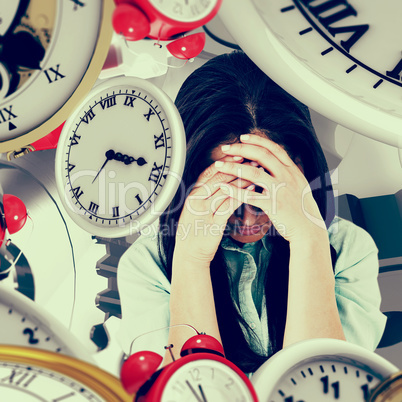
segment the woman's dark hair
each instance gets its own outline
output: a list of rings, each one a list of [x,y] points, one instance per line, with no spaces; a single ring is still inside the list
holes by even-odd
[[[181,184],[188,190],[195,183],[198,177],[212,162],[210,158],[211,151],[222,143],[238,142],[241,134],[257,131],[263,132],[274,141],[283,146],[293,159],[300,158],[305,175],[313,190],[313,194],[322,216],[328,227],[334,216],[334,200],[326,161],[312,125],[307,107],[288,94],[267,76],[241,51],[235,51],[229,54],[224,54],[210,60],[190,75],[182,85],[175,102],[183,120],[187,141],[186,162]],[[249,331],[249,336],[256,338],[253,332],[238,313],[231,295],[230,279],[225,268],[226,263],[220,246],[210,266],[218,322],[226,357],[233,362],[245,372],[253,372],[270,356],[258,354],[251,349],[242,331],[241,324]],[[286,317],[288,286],[289,250],[288,242],[278,235],[270,237],[272,244],[272,252],[265,276],[265,288],[269,338],[273,354],[282,348]],[[175,229],[168,234],[161,235],[159,239],[159,253],[169,280],[171,280],[173,254],[175,246]],[[160,219],[161,227],[176,228],[184,202],[182,191],[178,191],[171,204]],[[333,265],[335,256],[332,249]]]

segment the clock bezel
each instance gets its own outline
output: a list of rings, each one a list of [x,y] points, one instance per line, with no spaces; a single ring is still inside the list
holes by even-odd
[[[37,127],[17,137],[0,142],[0,153],[18,150],[45,136],[61,125],[69,116],[77,105],[86,95],[91,89],[95,83],[103,66],[105,60],[108,53],[113,33],[113,28],[111,22],[112,15],[114,8],[113,0],[102,0],[102,10],[101,19],[99,23],[99,32],[92,57],[88,66],[78,85],[70,96],[60,109]]]
[[[8,362],[26,364],[56,372],[67,376],[82,383],[107,401],[128,402],[132,402],[132,396],[128,395],[117,378],[105,371],[87,362],[64,355],[43,350],[19,346],[5,345],[0,345],[0,362]]]

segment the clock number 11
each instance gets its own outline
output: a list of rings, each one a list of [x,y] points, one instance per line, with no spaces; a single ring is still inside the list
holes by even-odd
[[[339,381],[333,382],[335,383],[330,384],[333,389],[334,393],[334,397],[335,399],[339,399],[340,393],[340,386]],[[320,379],[323,384],[323,393],[327,394],[329,391],[329,377],[327,376],[325,376],[321,378]]]

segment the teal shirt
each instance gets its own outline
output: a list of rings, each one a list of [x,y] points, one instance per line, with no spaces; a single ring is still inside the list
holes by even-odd
[[[158,255],[157,240],[157,226],[154,225],[133,244],[122,257],[119,264],[117,276],[122,310],[122,317],[118,339],[126,355],[140,350],[151,350],[163,355],[168,336],[170,284],[162,270],[162,265]],[[376,245],[368,233],[349,221],[336,217],[328,230],[329,239],[337,254],[337,260],[335,266],[335,292],[337,305],[346,340],[372,350],[377,347],[385,327],[386,317],[380,310],[381,297],[377,280],[379,268]],[[221,243],[233,282],[232,295],[245,321],[257,335],[259,340],[258,344],[249,340],[250,345],[254,350],[265,353],[269,353],[268,319],[265,304],[265,298],[262,280],[264,273],[257,269],[262,258],[269,259],[271,251],[269,242],[265,236],[261,241],[245,244],[241,249],[229,238],[224,239]],[[189,336],[193,335],[189,328]]]

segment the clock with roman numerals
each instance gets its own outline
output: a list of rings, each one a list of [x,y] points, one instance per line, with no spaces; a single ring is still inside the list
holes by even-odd
[[[227,29],[240,46],[257,65],[288,92],[325,117],[354,131],[393,146],[402,148],[402,48],[399,40],[402,35],[402,2],[398,0],[379,1],[372,0],[233,0],[222,4],[219,15]]]
[[[62,130],[56,154],[56,181],[60,196],[66,210],[76,223],[92,234],[105,237],[123,237],[140,231],[145,225],[149,225],[163,213],[176,192],[180,183],[185,159],[185,135],[181,118],[173,102],[161,89],[148,81],[133,77],[116,77],[101,83],[95,87],[67,121]]]
[[[251,380],[260,401],[281,402],[316,402],[331,401],[348,402],[383,401],[386,399],[369,399],[380,388],[383,383],[389,385],[391,379],[395,379],[398,368],[380,356],[360,346],[348,342],[335,339],[309,339],[291,345],[281,350],[261,366],[254,374]],[[396,400],[401,400],[401,391],[399,390],[399,396]]]
[[[133,399],[125,392],[117,378],[101,369],[91,364],[78,359],[48,351],[18,346],[0,345],[0,400],[5,401],[46,401],[59,402],[63,401],[80,402],[129,402]]]
[[[21,149],[50,133],[64,122],[77,104],[83,99],[93,86],[100,72],[107,55],[113,30],[111,23],[111,17],[114,7],[113,0],[0,0],[0,153]]]

